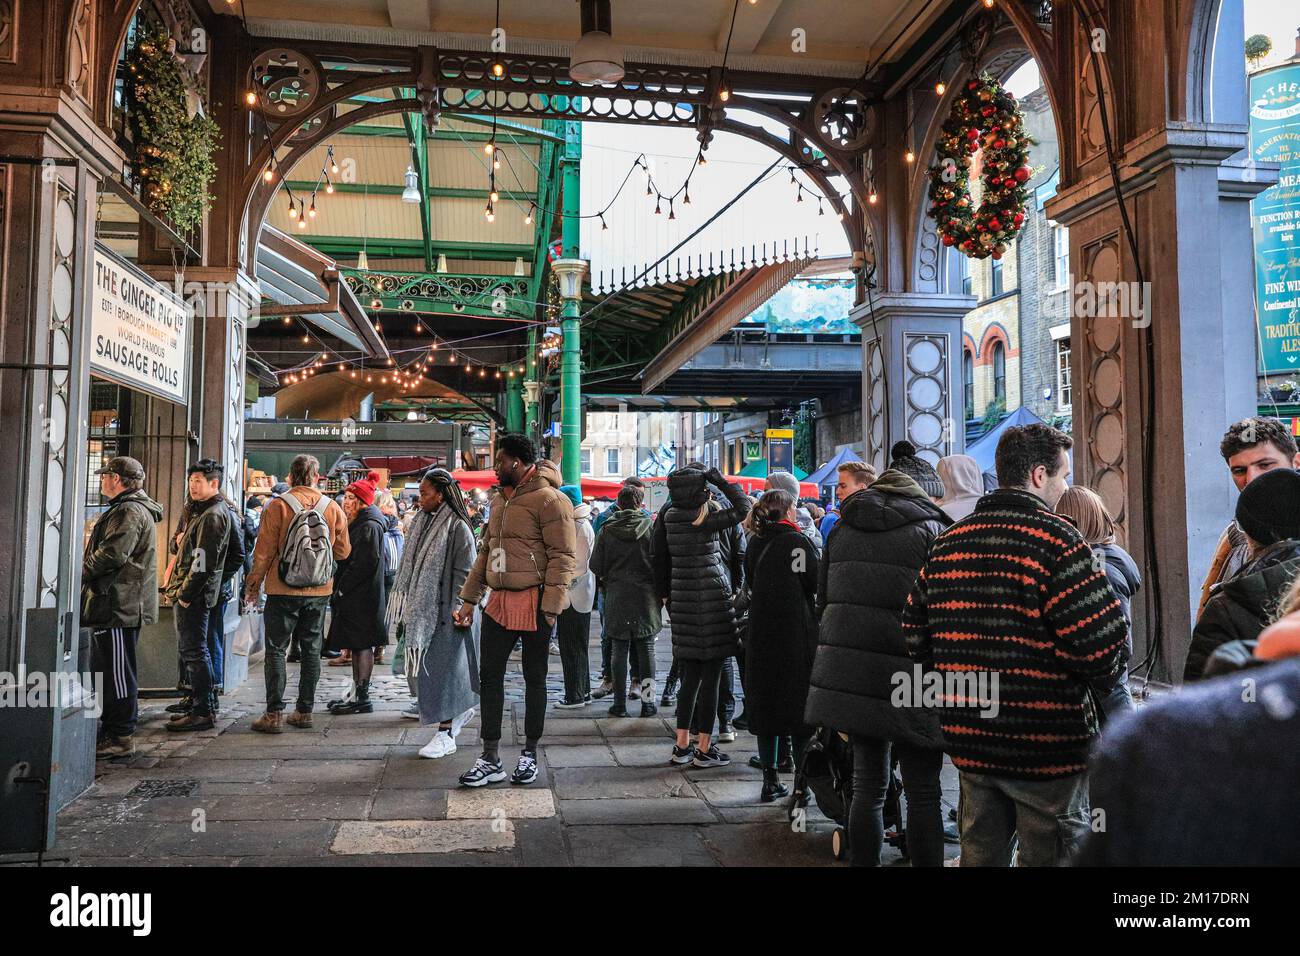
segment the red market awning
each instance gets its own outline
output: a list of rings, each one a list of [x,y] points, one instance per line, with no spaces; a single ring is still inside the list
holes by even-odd
[[[489,489],[498,483],[496,473],[492,470],[456,470],[451,473],[463,490]],[[622,482],[587,478],[581,478],[582,496],[587,497],[605,497],[614,498],[622,486]]]

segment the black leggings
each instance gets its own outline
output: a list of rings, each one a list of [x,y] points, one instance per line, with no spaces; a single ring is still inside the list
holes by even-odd
[[[495,746],[501,737],[504,702],[504,680],[509,656],[517,640],[522,642],[522,668],[525,680],[525,723],[526,749],[534,749],[543,732],[547,700],[546,682],[549,663],[549,640],[551,627],[539,612],[537,630],[533,632],[509,631],[487,614],[481,615],[480,656],[481,738],[485,745]]]
[[[689,729],[693,733],[712,734],[718,706],[719,685],[723,659],[719,658],[705,661],[680,659],[678,664],[681,683],[677,706],[677,730]]]
[[[908,854],[914,867],[942,865],[944,844],[940,797],[940,776],[943,759],[943,751],[922,749],[896,740],[892,745],[899,760],[907,804],[906,835]],[[848,828],[852,866],[879,866],[883,837],[883,811],[890,774],[890,741],[854,735],[852,739],[854,755],[853,792]]]

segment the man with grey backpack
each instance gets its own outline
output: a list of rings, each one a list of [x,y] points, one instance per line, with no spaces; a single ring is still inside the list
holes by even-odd
[[[266,686],[266,712],[251,725],[253,730],[265,733],[283,733],[282,717],[287,676],[285,657],[291,640],[296,638],[302,648],[298,694],[294,712],[283,720],[296,728],[311,728],[315,691],[320,673],[320,653],[324,631],[324,623],[337,562],[351,554],[346,518],[340,506],[315,488],[319,473],[319,461],[311,455],[298,455],[290,466],[289,490],[275,497],[264,507],[251,570],[246,581],[245,603],[254,606],[264,585],[267,597],[264,613],[266,644],[264,671]]]

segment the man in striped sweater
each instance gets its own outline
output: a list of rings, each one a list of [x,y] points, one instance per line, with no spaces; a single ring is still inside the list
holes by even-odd
[[[1009,429],[999,442],[996,459],[1000,488],[982,497],[973,513],[938,536],[909,596],[902,621],[910,655],[919,665],[915,677],[934,689],[924,702],[940,706],[945,747],[961,775],[962,866],[1008,865],[1013,837],[1018,835],[1020,865],[1062,864],[1088,831],[1090,820],[1085,769],[1089,746],[1099,726],[1087,686],[1103,690],[1117,682],[1127,630],[1120,606],[1093,554],[1076,529],[1051,511],[1068,484],[1072,439],[1055,429],[1038,424]]]

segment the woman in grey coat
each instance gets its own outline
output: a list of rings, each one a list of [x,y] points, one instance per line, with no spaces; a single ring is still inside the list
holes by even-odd
[[[478,703],[478,641],[477,620],[472,628],[455,627],[453,615],[463,602],[458,596],[474,562],[476,549],[460,488],[447,470],[435,467],[425,474],[419,486],[419,509],[407,533],[406,542],[386,613],[391,639],[404,638],[408,679],[414,683],[422,725],[435,724],[439,727],[430,743],[420,751],[420,757],[437,758],[456,752],[455,737]]]

